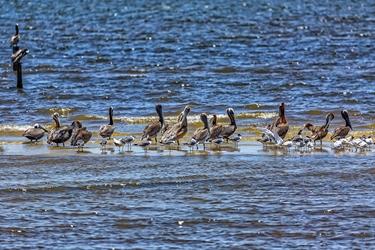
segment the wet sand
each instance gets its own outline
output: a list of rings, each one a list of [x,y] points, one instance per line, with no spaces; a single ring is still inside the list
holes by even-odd
[[[289,149],[285,149],[273,146],[272,145],[265,147],[259,142],[241,142],[237,145],[230,142],[219,145],[207,144],[205,148],[200,144],[198,150],[196,147],[190,148],[185,145],[169,145],[155,144],[155,142],[146,149],[136,145],[120,147],[115,146],[112,140],[109,141],[107,146],[103,149],[99,144],[99,140],[90,142],[84,146],[83,151],[79,152],[77,147],[69,146],[69,142],[64,146],[49,145],[45,142],[41,141],[35,142],[23,142],[19,143],[3,142],[0,145],[0,155],[8,155],[31,156],[29,155],[50,157],[57,156],[67,156],[71,155],[84,157],[97,156],[95,157],[128,156],[152,157],[159,156],[188,156],[211,155],[261,155],[276,156],[297,155],[301,156],[306,155],[350,155],[373,156],[374,152],[371,147],[366,150],[362,150],[350,148],[346,148],[341,150],[333,150],[331,147],[332,143],[324,142],[321,148],[319,144],[314,148],[303,148],[301,149],[293,147]]]

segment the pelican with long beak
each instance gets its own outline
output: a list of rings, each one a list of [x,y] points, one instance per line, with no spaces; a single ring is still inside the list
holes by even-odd
[[[201,143],[202,143],[204,148],[205,148],[205,142],[209,135],[209,130],[207,114],[203,113],[200,116],[200,118],[204,126],[203,128],[199,128],[193,133],[192,138],[195,142],[195,144],[198,150],[198,144]]]
[[[328,129],[330,124],[334,118],[334,117],[333,113],[328,113],[326,116],[326,121],[325,125],[319,126],[315,126],[310,123],[306,123],[302,129],[307,129],[311,131],[312,133],[311,138],[314,142],[314,144],[316,140],[320,140],[320,144],[322,147],[322,139],[324,139],[328,133]]]
[[[15,27],[16,31],[15,35],[13,35],[10,41],[10,47],[15,46],[13,45],[18,45],[19,40],[20,38],[18,24],[16,24]]]
[[[71,139],[71,146],[79,146],[78,143],[79,140],[82,140],[84,143],[85,144],[90,140],[92,136],[92,132],[88,131],[86,127],[82,127],[82,122],[78,120],[74,121],[73,121],[71,125],[72,126],[74,131],[73,135]]]
[[[230,120],[230,124],[228,125],[222,126],[220,135],[218,136],[221,137],[224,139],[226,139],[226,142],[228,142],[229,137],[236,131],[237,127],[235,120],[234,114],[234,110],[231,108],[229,108],[225,111],[227,111],[227,114]]]
[[[101,137],[110,139],[116,127],[114,126],[113,117],[113,107],[109,107],[109,119],[110,121],[108,125],[102,125],[100,128],[100,129],[99,133]]]
[[[210,142],[215,139],[219,138],[220,135],[222,130],[223,125],[218,125],[217,122],[217,115],[215,114],[214,113],[210,119],[209,126],[210,124],[210,134],[207,139],[207,141],[211,141]]]
[[[55,113],[51,115],[51,116],[55,122],[55,127],[51,129],[48,133],[48,137],[47,144],[56,143],[58,147],[58,144],[61,143],[65,146],[64,143],[65,142],[71,137],[73,130],[74,129],[70,126],[65,125],[63,126],[60,125],[59,114],[57,113]]]
[[[157,135],[162,129],[164,125],[164,118],[162,112],[162,106],[159,104],[155,106],[156,111],[159,117],[159,121],[157,122],[153,122],[149,124],[144,128],[143,133],[141,140],[146,139],[150,139],[155,138],[155,142],[157,142]]]
[[[42,138],[45,134],[45,132],[49,132],[47,130],[40,125],[39,124],[35,124],[34,127],[26,129],[22,135],[23,136],[27,138],[32,142],[33,140],[37,141]]]
[[[27,49],[20,49],[11,55],[11,59],[12,63],[16,63],[21,61],[21,59],[29,53],[29,50]]]
[[[340,112],[342,116],[345,121],[345,126],[342,126],[335,128],[332,135],[330,139],[338,138],[342,139],[346,137],[351,129],[352,130],[353,130],[349,119],[349,115],[347,110],[344,110]]]
[[[168,141],[177,141],[177,144],[180,145],[179,142],[179,141],[187,132],[188,124],[187,120],[187,116],[190,111],[190,107],[188,106],[186,106],[181,116],[180,121],[170,127],[164,134],[161,140],[161,143],[164,143]]]
[[[274,122],[271,126],[270,130],[273,131],[273,128],[276,127],[276,132],[283,140],[286,135],[288,131],[289,127],[289,125],[285,117],[285,106],[284,102],[280,104],[279,109],[279,114],[277,118],[276,118]]]

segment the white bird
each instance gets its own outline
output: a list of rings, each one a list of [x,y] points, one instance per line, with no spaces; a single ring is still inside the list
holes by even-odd
[[[286,141],[281,144],[281,148],[282,147],[287,150],[291,150],[290,149],[293,145],[292,139],[290,139]]]
[[[223,143],[224,141],[222,137],[220,137],[211,141],[213,142],[213,143],[217,145],[219,145]]]
[[[262,141],[268,143],[266,142],[276,143],[276,140],[273,132],[266,128],[262,128],[258,127],[258,128],[264,135],[261,140]]]
[[[233,136],[229,138],[229,140],[234,142],[237,147],[239,145],[237,144],[241,141],[242,137],[241,134],[237,134],[237,136]]]
[[[372,140],[371,136],[367,136],[369,137],[367,139],[364,135],[364,140],[370,147],[373,143],[373,138]]]
[[[123,141],[128,145],[128,149],[130,149],[132,145],[133,141],[134,143],[135,137],[136,136],[130,135],[132,136],[128,136],[124,138],[123,137]]]
[[[142,141],[139,143],[134,144],[135,146],[139,146],[143,148],[145,151],[146,154],[147,152],[148,145],[149,147],[151,144],[151,140],[149,139],[145,140],[147,141]]]
[[[114,144],[119,147],[119,151],[121,147],[124,147],[125,143],[126,142],[122,139],[124,138],[118,139],[117,139],[113,137]]]
[[[341,139],[339,137],[337,141],[333,143],[332,148],[332,149],[337,150],[339,150],[343,148],[343,143]]]
[[[184,145],[187,145],[190,149],[191,150],[193,149],[191,148],[197,145],[197,141],[193,138],[191,138],[191,140],[187,142],[184,143]]]
[[[103,138],[100,143],[101,147],[102,145],[102,150],[106,147],[107,143],[107,139],[105,138]]]
[[[81,139],[79,139],[76,143],[76,144],[78,147],[77,153],[78,152],[83,152],[83,148],[85,144],[85,142]]]

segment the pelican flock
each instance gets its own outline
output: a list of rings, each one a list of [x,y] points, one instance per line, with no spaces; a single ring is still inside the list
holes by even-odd
[[[99,129],[98,135],[103,138],[99,141],[102,151],[107,150],[107,145],[113,145],[123,149],[126,144],[130,153],[132,145],[140,146],[146,151],[154,142],[156,146],[169,146],[169,151],[173,147],[187,146],[190,150],[199,149],[199,144],[203,145],[203,150],[206,150],[206,143],[215,147],[215,148],[233,145],[237,149],[243,137],[240,133],[235,134],[238,128],[236,122],[233,108],[227,108],[226,112],[230,122],[226,124],[217,124],[217,114],[208,115],[201,112],[200,117],[203,127],[197,128],[192,134],[191,138],[180,144],[180,142],[188,132],[188,115],[191,109],[190,106],[186,106],[178,116],[177,121],[173,124],[166,124],[164,118],[161,104],[156,104],[155,109],[158,116],[158,120],[145,126],[143,133],[139,140],[136,143],[136,136],[130,135],[120,138],[114,138],[113,136],[115,129],[113,118],[113,107],[109,107],[109,124],[102,125]],[[281,149],[289,151],[293,148],[300,151],[306,151],[313,150],[316,146],[316,141],[320,141],[320,148],[322,148],[322,141],[326,138],[329,133],[329,127],[334,117],[334,113],[327,113],[325,119],[325,124],[318,126],[314,126],[312,122],[306,122],[300,129],[297,134],[291,135],[286,139],[289,129],[289,125],[286,119],[285,103],[284,102],[279,105],[278,114],[272,123],[263,127],[261,126],[257,127],[262,136],[257,140],[262,143],[264,147],[268,148]],[[51,116],[56,124],[49,131],[37,123],[31,128],[26,129],[22,135],[30,140],[30,143],[34,143],[43,138],[46,132],[48,132],[47,139],[48,144],[56,143],[56,145],[63,144],[70,139],[70,145],[74,147],[78,147],[78,152],[82,152],[84,146],[88,144],[92,138],[93,132],[88,131],[87,128],[82,126],[82,122],[78,120],[73,121],[70,125],[61,125],[60,120],[60,115],[54,112]],[[334,141],[330,148],[335,151],[349,149],[349,150],[362,151],[371,149],[373,142],[372,137],[363,135],[357,139],[352,136],[347,137],[349,133],[353,129],[349,118],[349,114],[347,110],[342,110],[341,115],[345,122],[345,124],[334,129],[329,139]],[[308,130],[312,134],[303,136],[303,130]],[[157,140],[158,134],[161,134],[161,140]]]

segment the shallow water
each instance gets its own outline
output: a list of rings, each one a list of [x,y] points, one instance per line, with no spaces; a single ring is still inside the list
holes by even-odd
[[[324,140],[322,149],[304,151],[264,149],[256,140],[261,135],[257,128],[273,121],[281,102],[286,103],[286,117],[291,127],[287,137],[293,137],[305,122],[322,125],[328,111],[335,115],[329,131],[344,124],[339,112],[347,108],[354,130],[350,133],[355,137],[374,134],[374,120],[373,101],[375,92],[371,86],[375,73],[372,59],[375,4],[371,1],[263,1],[258,2],[146,1],[48,1],[36,2],[19,0],[0,5],[0,42],[3,48],[0,52],[0,162],[2,173],[0,180],[2,212],[1,216],[0,243],[5,248],[181,248],[186,249],[239,248],[243,249],[296,248],[369,248],[373,242],[373,151],[332,151],[330,139]],[[199,113],[219,114],[219,124],[229,123],[225,109],[232,106],[243,141],[237,146],[231,144],[192,151],[186,146],[152,146],[147,152],[138,147],[119,149],[111,144],[104,150],[100,149],[98,130],[101,125],[108,123],[108,106],[114,106],[115,137],[133,134],[139,139],[146,124],[157,119],[154,106],[161,103],[167,122],[172,122],[186,105],[190,106],[188,140],[194,130],[200,126]],[[78,119],[95,135],[80,154],[75,148],[46,145],[45,140],[31,144],[21,133],[36,122],[49,129],[54,125],[50,115],[59,111],[63,125]],[[10,62],[9,38],[14,34],[14,24],[19,23],[21,38],[19,46],[31,50],[23,60],[23,89],[16,89],[16,78]]]
[[[2,212],[1,245],[19,248],[42,246],[48,248],[74,247],[79,248],[173,248],[194,249],[198,247],[207,248],[312,248],[371,247],[374,239],[373,221],[374,213],[372,193],[374,188],[374,157],[369,158],[356,155],[341,157],[321,155],[264,156],[256,155],[225,155],[205,155],[187,156],[123,157],[80,157],[74,156],[46,157],[2,157],[1,196]]]

